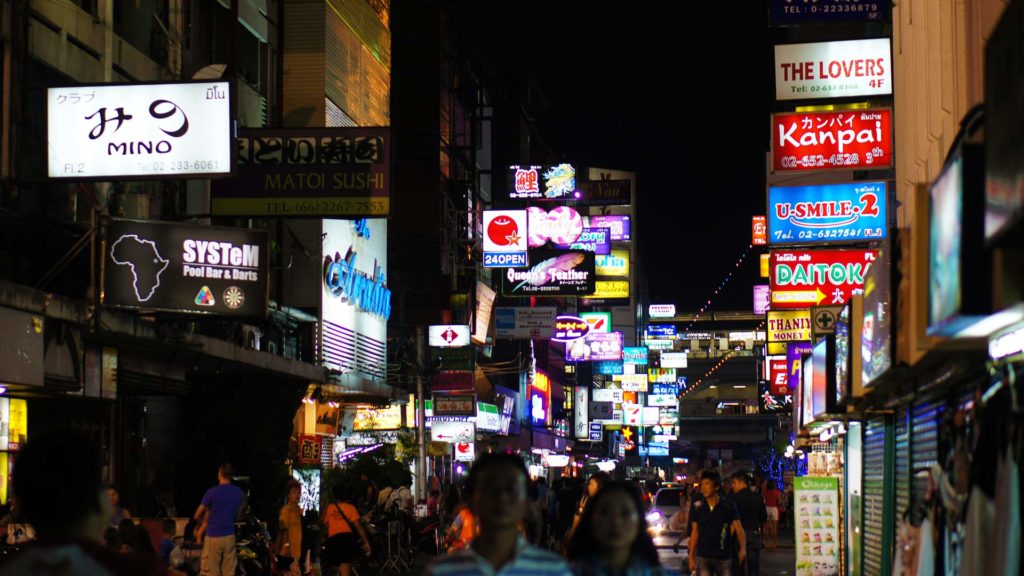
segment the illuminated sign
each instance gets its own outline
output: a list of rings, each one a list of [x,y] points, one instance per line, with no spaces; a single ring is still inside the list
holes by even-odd
[[[661,395],[649,394],[647,397],[647,405],[654,407],[675,407],[678,403],[678,398],[674,395]]]
[[[762,315],[766,313],[770,306],[770,286],[766,284],[764,285],[755,285],[753,288],[753,310],[754,314]]]
[[[649,368],[647,377],[649,383],[676,383],[676,370],[673,368]]]
[[[638,365],[648,365],[648,347],[625,347],[623,350],[623,362],[627,364]]]
[[[1007,358],[1016,358],[1024,353],[1024,326],[1012,328],[990,339],[988,344],[989,356],[992,360],[999,360]]]
[[[779,45],[775,45],[775,84],[777,100],[791,100],[837,98],[860,96],[884,96],[892,93],[892,64],[889,38]]]
[[[430,402],[428,402],[427,411],[431,411],[433,416],[475,416],[477,412],[477,404],[475,394],[459,394],[453,395],[434,396]]]
[[[531,268],[522,270],[509,268],[502,274],[502,293],[506,296],[522,297],[533,296],[580,296],[592,294],[595,286],[594,253],[578,251],[565,252],[545,251],[532,251],[531,260],[536,262]]]
[[[645,329],[645,333],[647,337],[661,338],[675,338],[677,335],[677,329],[675,325],[663,324],[659,325],[655,324],[650,324]]]
[[[857,182],[859,183],[785,187],[770,187],[768,196],[769,216],[769,236],[771,244],[783,244],[867,241],[879,240],[885,237],[887,228],[886,207],[886,182]]]
[[[10,398],[8,406],[8,449],[12,451],[18,450],[23,447],[27,441],[28,429],[27,423],[28,415],[27,401],[23,399]]]
[[[593,363],[593,373],[603,375],[619,375],[624,374],[625,369],[622,361],[598,361]]]
[[[653,350],[663,350],[667,349],[671,350],[674,345],[674,340],[666,339],[652,339],[648,338],[644,340],[647,347]]]
[[[387,359],[387,321],[391,312],[391,292],[388,286],[387,265],[387,219],[376,218],[356,220],[322,220],[322,236],[323,272],[321,292],[321,306],[320,341],[324,343],[322,353],[324,365],[343,372],[356,373],[376,378],[385,378]]]
[[[642,426],[644,413],[643,415],[644,406],[638,404],[628,403],[623,403],[623,424],[631,426]]]
[[[813,347],[810,342],[792,342],[787,345],[786,356],[787,386],[790,392],[796,390],[801,384],[801,359],[802,355],[812,353]]]
[[[776,396],[789,394],[789,389],[788,384],[789,378],[786,357],[782,356],[772,356],[767,358],[769,382],[771,393]]]
[[[578,439],[585,439],[589,437],[588,387],[584,386],[577,386],[573,388],[574,431],[574,436]]]
[[[526,210],[486,210],[483,214],[483,237],[484,267],[527,267],[527,243],[528,219]]]
[[[766,220],[766,216],[752,216],[752,244],[756,246],[766,245],[768,241],[767,225]]]
[[[627,241],[631,240],[631,221],[629,215],[596,215],[588,217],[587,224],[590,227],[611,229],[611,241]]]
[[[767,316],[767,339],[772,342],[785,342],[808,341],[812,338],[811,314],[809,310],[795,310],[791,311],[768,311]]]
[[[474,422],[458,421],[433,421],[431,427],[431,440],[436,442],[457,443],[470,443],[474,442],[476,435],[476,426]]]
[[[772,145],[773,171],[797,171],[839,169],[874,169],[891,167],[893,159],[893,152],[891,132],[891,113],[888,108],[858,111],[793,113],[773,114],[772,119]]]
[[[576,170],[571,164],[562,164],[546,166],[534,165],[512,165],[509,170],[512,183],[509,196],[513,199],[541,199],[545,200],[574,199],[578,198],[576,187]]]
[[[890,3],[876,0],[818,0],[812,3],[804,2],[794,2],[790,0],[771,0],[770,5],[771,20],[773,24],[785,25],[802,24],[817,22],[848,22],[852,21],[865,22],[885,22],[888,18]]]
[[[455,460],[461,462],[473,462],[475,459],[475,442],[459,442],[454,444]]]
[[[579,250],[593,252],[598,255],[606,255],[610,253],[611,247],[611,236],[609,228],[593,228],[585,227],[575,241],[567,245],[556,243],[556,247],[562,249]]]
[[[556,319],[554,332],[551,340],[557,342],[571,342],[585,337],[589,332],[589,324],[581,318],[573,316],[558,316]]]
[[[368,430],[393,430],[401,428],[401,409],[398,405],[387,408],[379,409],[358,406],[352,428],[357,431]]]
[[[781,394],[774,394],[768,382],[762,380],[758,383],[759,407],[759,413],[764,414],[768,414],[784,412],[788,412],[792,406],[792,395],[788,390]]]
[[[623,391],[621,388],[605,389],[596,388],[591,391],[591,397],[593,401],[598,402],[623,403]]]
[[[588,298],[588,300],[605,299],[628,299],[630,295],[630,285],[629,281],[617,280],[596,280],[594,292]]]
[[[676,308],[674,304],[650,304],[648,312],[650,318],[673,318],[676,314]]]
[[[582,312],[578,315],[590,326],[590,331],[595,333],[604,332],[610,332],[612,324],[612,316],[610,312]]]
[[[230,86],[227,80],[160,84],[101,85],[49,88],[46,95],[48,174],[51,178],[69,178],[73,179],[147,177],[179,178],[226,175],[232,172],[233,124],[231,117]]]
[[[543,426],[550,423],[551,380],[546,373],[539,371],[535,371],[530,387],[529,402],[529,409],[531,421],[535,424]]]
[[[517,307],[497,307],[495,311],[496,338],[527,339],[543,338],[554,330],[557,314],[557,309],[553,307],[537,307],[533,308]]]
[[[566,347],[565,357],[567,362],[579,362],[609,360],[622,361],[623,335],[620,331],[608,333],[591,333],[582,339],[571,342]]]
[[[769,254],[760,254],[759,257],[759,269],[760,277],[764,278],[768,278],[770,275],[770,267]]]
[[[428,327],[428,338],[429,346],[436,347],[461,347],[470,345],[470,327],[467,325],[432,325]]]
[[[630,255],[628,250],[621,250],[617,249],[611,251],[610,255],[598,255],[595,260],[596,272],[599,276],[628,276],[630,267]]]
[[[664,351],[660,353],[660,364],[662,368],[688,368],[688,352],[664,352]]]
[[[547,211],[541,208],[531,206],[526,210],[528,217],[528,245],[531,249],[543,246],[549,241],[557,245],[568,245],[578,240],[584,228],[582,216],[574,209],[567,206],[559,206]]]
[[[637,374],[633,375],[621,375],[613,376],[613,381],[617,383],[621,388],[623,392],[647,392],[649,383],[647,374]]]
[[[863,291],[865,276],[878,254],[878,250],[807,250],[803,251],[772,251],[771,256],[771,305],[772,310],[800,308],[821,305],[841,305],[846,303],[852,295]]]
[[[550,468],[563,468],[569,466],[570,458],[568,455],[547,454],[544,458],[545,465]],[[588,436],[584,436],[585,439]]]

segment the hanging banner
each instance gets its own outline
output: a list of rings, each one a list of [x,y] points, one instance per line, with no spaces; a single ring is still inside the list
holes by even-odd
[[[384,217],[390,214],[390,164],[391,136],[389,127],[347,127],[341,128],[240,128],[237,136],[238,168],[235,179],[216,182],[212,188],[212,210],[214,215],[237,216],[310,217]]]
[[[839,479],[832,477],[819,477],[806,476],[793,478],[795,522],[797,540],[795,544],[796,552],[796,575],[811,574],[825,576],[838,576],[840,572],[839,556],[842,545],[839,533]]]
[[[578,315],[589,325],[590,332],[597,333],[610,332],[612,325],[612,317],[611,312],[582,312]]]
[[[768,195],[769,216],[768,227],[769,240],[773,244],[800,244],[873,241],[885,239],[887,228],[886,204],[886,182],[856,182],[858,183],[786,187],[770,187]]]
[[[878,250],[806,250],[802,251],[772,251],[771,260],[771,306],[772,310],[803,308],[821,305],[825,306],[845,304],[853,294],[863,292],[865,276],[878,255]]]
[[[539,200],[569,200],[578,199],[576,183],[576,170],[572,165],[564,163],[556,165],[512,165],[509,169],[510,184],[509,189],[509,198],[520,200],[528,199]]]
[[[807,341],[811,340],[812,331],[810,310],[794,310],[792,311],[768,311],[767,316],[767,338],[769,342],[788,342]]]
[[[534,308],[518,307],[497,307],[495,311],[496,338],[531,339],[544,338],[552,332],[558,315],[556,307],[538,307]]]
[[[890,52],[890,40],[886,38],[779,45],[774,46],[776,100],[792,100],[838,98],[861,96],[886,96],[892,94],[892,60]]]
[[[483,230],[482,241],[484,258],[483,263],[484,267],[504,267],[519,268],[527,266],[528,262],[527,250],[528,244],[528,219],[526,210],[485,210],[483,214]]]
[[[574,251],[567,252],[545,251],[531,251],[531,261],[536,263],[530,268],[521,270],[509,268],[502,275],[502,293],[506,296],[517,297],[540,296],[585,296],[593,293],[595,288],[594,254],[590,252]]]
[[[48,88],[46,113],[47,129],[48,174],[51,178],[100,179],[174,178],[224,176],[232,173],[233,124],[231,120],[230,85],[226,80],[159,84],[146,83]]]
[[[892,167],[893,157],[890,108],[857,111],[790,113],[772,114],[772,154],[774,172],[843,169],[878,169]]]

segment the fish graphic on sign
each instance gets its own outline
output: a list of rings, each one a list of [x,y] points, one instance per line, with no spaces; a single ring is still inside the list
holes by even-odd
[[[215,299],[209,287],[204,285],[197,294],[195,298],[195,303],[200,306],[204,306],[211,307],[215,305]]]

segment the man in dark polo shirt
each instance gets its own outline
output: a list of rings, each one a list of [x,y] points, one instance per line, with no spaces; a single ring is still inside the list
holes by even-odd
[[[760,528],[768,519],[763,497],[751,489],[749,478],[745,472],[737,472],[732,478],[733,489],[731,499],[737,508],[747,541],[747,557],[745,567],[742,561],[739,565],[739,574],[747,576],[759,576],[759,553],[761,545],[760,534]]]
[[[738,544],[738,556],[741,562],[746,561],[746,540],[736,507],[730,502],[720,498],[721,475],[715,471],[704,471],[701,478],[700,488],[703,499],[695,502],[690,519],[691,525],[689,567],[691,571],[697,570],[698,576],[732,576],[731,565],[734,537]]]

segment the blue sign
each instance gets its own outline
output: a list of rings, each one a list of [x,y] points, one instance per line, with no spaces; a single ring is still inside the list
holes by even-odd
[[[519,268],[527,266],[527,252],[484,252],[484,258],[483,263],[484,267],[502,267]]]
[[[656,446],[652,444],[647,446],[640,445],[638,448],[638,453],[641,458],[646,457],[662,457],[669,456],[669,449],[667,445],[661,446]]]
[[[874,241],[885,239],[887,230],[886,195],[886,182],[862,182],[858,183],[789,187],[770,187],[768,197],[768,239],[770,244],[803,244]]]
[[[641,347],[623,347],[623,364],[644,365],[648,364],[648,347],[645,346]]]
[[[594,442],[599,442],[603,440],[603,423],[599,422],[589,422],[589,441]]]
[[[649,394],[654,395],[679,396],[679,384],[651,383],[651,388]]]
[[[814,22],[865,21],[876,22],[888,21],[890,0],[771,0],[771,20],[773,24],[781,25],[790,24],[800,24]]]
[[[675,338],[677,334],[676,325],[655,324],[651,324],[646,327],[646,333],[648,337],[657,337],[659,338],[664,337]]]
[[[620,375],[624,374],[623,361],[597,361],[593,363],[593,373],[603,375]]]

